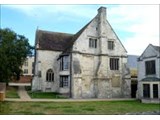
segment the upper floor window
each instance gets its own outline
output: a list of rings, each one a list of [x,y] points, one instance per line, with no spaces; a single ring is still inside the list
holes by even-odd
[[[145,64],[145,69],[146,75],[149,75],[156,74],[155,61],[156,60],[152,60],[150,61],[146,61]]]
[[[46,80],[47,82],[51,82],[54,81],[54,74],[52,69],[49,69],[46,73]]]
[[[34,62],[32,62],[32,68],[34,68]]]
[[[109,50],[113,50],[114,48],[114,41],[108,41],[108,48]]]
[[[60,87],[68,87],[68,78],[70,77],[66,76],[60,76]]]
[[[119,70],[119,58],[110,58],[110,70]]]
[[[97,39],[89,38],[89,47],[92,48],[97,48]]]
[[[26,59],[24,63],[24,66],[28,66],[28,59]]]
[[[64,56],[60,58],[60,70],[68,70],[69,68],[69,56]]]

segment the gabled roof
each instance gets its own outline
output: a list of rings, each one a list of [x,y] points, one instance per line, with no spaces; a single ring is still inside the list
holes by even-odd
[[[63,51],[62,55],[63,54],[66,54],[64,53],[69,52],[74,43],[77,39],[87,27],[90,24],[92,20],[87,24],[79,31],[75,34],[63,33],[53,32],[41,30],[37,30],[36,37],[36,45],[38,42],[39,46],[38,49],[45,50],[52,50]]]
[[[67,46],[66,48],[63,52],[62,54],[64,54],[70,51],[74,43],[78,38],[84,31],[92,21],[93,19],[80,30],[74,35],[73,36],[71,41],[69,45],[68,44],[68,48]]]
[[[152,45],[155,50],[160,53],[160,46],[158,46]]]
[[[160,56],[160,47],[158,46],[154,46],[156,45],[149,44],[143,52],[138,59],[139,62],[141,60],[148,49],[149,47],[153,49],[152,50],[154,51],[155,55],[153,56],[154,55],[150,56],[153,57]],[[152,51],[152,55],[153,53]]]
[[[73,34],[65,33],[52,32],[41,30],[37,30],[36,37],[36,44],[38,44],[38,48],[36,49],[47,50],[51,50],[62,51],[66,49],[64,48],[67,48],[72,42]]]
[[[37,30],[36,37],[36,47],[37,45],[36,49],[47,50],[51,50],[62,51],[62,55],[65,54],[69,53],[72,49],[72,47],[74,43],[85,30],[92,21],[98,16],[95,16],[95,18],[94,18],[79,31],[75,34],[74,35],[72,34],[64,33],[52,32],[40,30]],[[107,20],[106,20],[112,30],[116,36],[117,38],[120,42],[120,43],[126,52],[127,52],[125,48],[121,42],[111,26]],[[96,14],[98,15],[100,13]]]

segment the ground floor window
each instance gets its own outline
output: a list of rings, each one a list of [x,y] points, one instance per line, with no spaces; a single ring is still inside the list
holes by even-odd
[[[49,69],[46,73],[46,81],[49,82],[53,82],[54,80],[54,73],[52,69]]]
[[[28,69],[24,69],[23,73],[26,74],[28,74]]]
[[[68,85],[69,77],[67,76],[60,76],[60,87],[68,87]]]
[[[158,84],[153,84],[153,98],[158,98]]]
[[[146,98],[150,98],[150,85],[148,84],[143,84],[143,97]]]

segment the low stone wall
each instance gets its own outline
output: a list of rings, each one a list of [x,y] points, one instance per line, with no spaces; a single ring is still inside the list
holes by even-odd
[[[5,83],[0,83],[0,101],[4,101],[5,97],[6,85]]]

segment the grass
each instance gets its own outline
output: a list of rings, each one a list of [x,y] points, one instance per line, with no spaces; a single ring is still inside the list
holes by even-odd
[[[18,88],[19,87],[7,86],[6,91],[6,98],[19,98],[19,96],[17,92]]]
[[[45,99],[55,99],[59,98],[62,99],[67,97],[61,95],[61,94],[53,92],[34,92],[28,91],[29,96],[34,99],[34,98]]]
[[[37,98],[40,99],[63,99],[68,98],[58,93],[54,92],[33,92],[31,91],[31,87],[30,86],[26,86],[25,88],[29,96],[33,99]]]
[[[108,101],[80,102],[0,102],[0,114],[11,115],[19,115],[24,114],[24,115],[28,114],[33,115],[38,115],[36,114],[42,115],[65,114],[79,115],[84,114],[91,115],[89,114],[104,115],[123,115],[127,113],[148,112],[146,111],[159,111],[160,109],[160,105],[158,104],[145,104],[135,100],[132,100],[128,101]]]

